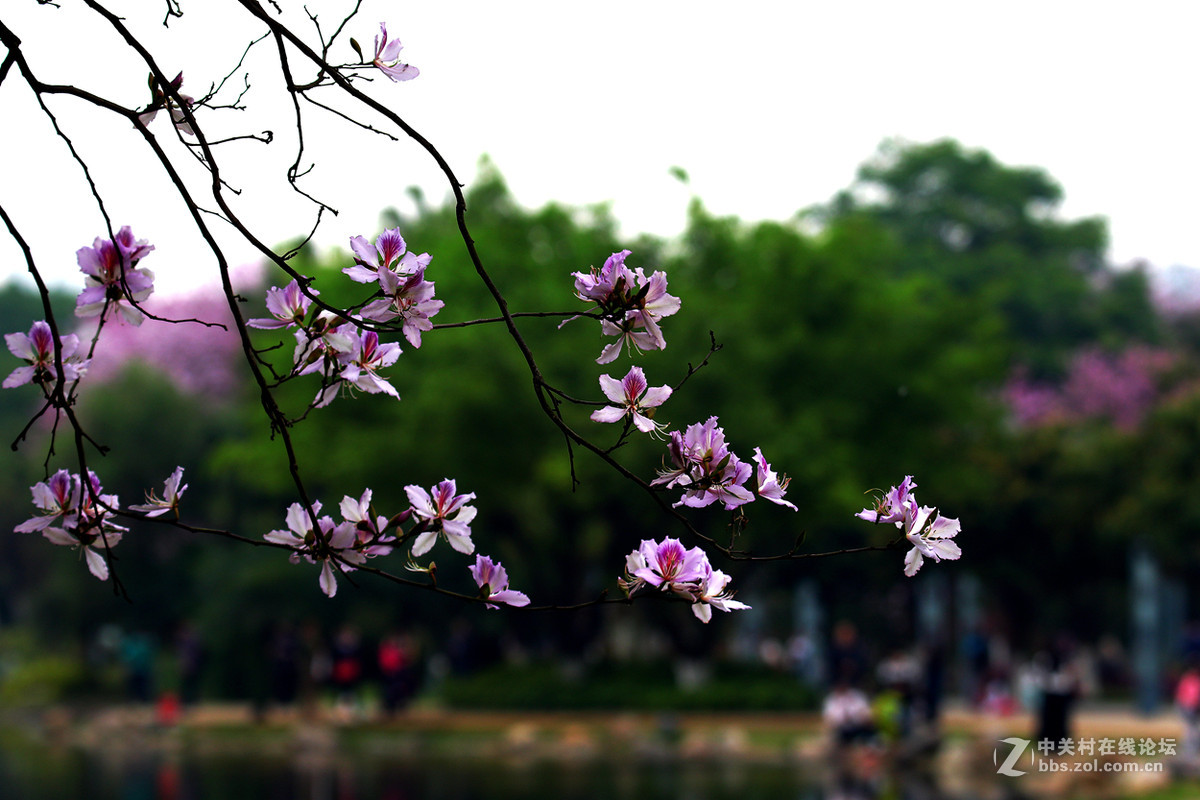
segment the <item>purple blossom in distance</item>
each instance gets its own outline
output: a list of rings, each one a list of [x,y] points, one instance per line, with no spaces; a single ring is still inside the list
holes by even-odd
[[[104,345],[97,349],[88,369],[88,382],[101,382],[118,378],[132,360],[140,361],[185,393],[199,396],[209,402],[226,403],[237,397],[237,389],[245,383],[246,377],[241,368],[241,339],[232,321],[228,302],[219,287],[204,287],[179,296],[150,298],[144,306],[158,316],[169,319],[198,319],[226,325],[225,329],[192,323],[157,325],[152,335],[144,335],[142,329],[125,325],[106,327]]]
[[[1116,353],[1107,353],[1098,349],[1084,349],[1073,356],[1063,380],[1057,383],[1031,380],[1025,370],[1017,370],[1004,389],[1003,396],[1016,424],[1025,427],[1039,427],[1072,423],[1089,419],[1104,419],[1124,430],[1133,430],[1162,398],[1162,378],[1178,361],[1178,356],[1163,350],[1138,346]]]

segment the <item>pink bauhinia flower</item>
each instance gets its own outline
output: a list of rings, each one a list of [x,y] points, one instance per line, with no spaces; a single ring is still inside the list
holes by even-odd
[[[355,336],[355,342],[351,352],[344,357],[345,365],[339,374],[340,379],[348,385],[370,393],[384,393],[399,399],[399,394],[389,382],[377,374],[378,369],[390,366],[395,363],[401,353],[399,345],[392,343],[380,343],[377,332],[367,331],[360,336]]]
[[[865,508],[854,516],[869,522],[880,523],[894,523],[899,527],[904,520],[909,509],[917,507],[913,491],[918,485],[909,474],[899,485],[893,487],[885,494],[879,495],[873,508]]]
[[[796,506],[783,498],[791,478],[784,476],[781,480],[762,454],[761,448],[755,447],[755,453],[757,492],[758,496],[776,504],[790,508],[794,511],[798,510]]]
[[[50,543],[81,550],[91,573],[100,580],[107,580],[110,573],[105,553],[118,545],[127,529],[112,522],[113,511],[119,507],[118,496],[104,493],[99,480],[94,472],[88,471],[88,484],[84,486],[79,475],[60,470],[47,481],[36,484],[31,488],[34,505],[49,514],[36,516],[17,526],[14,530],[21,533],[40,532]]]
[[[731,578],[724,573],[713,569],[706,554],[698,547],[686,550],[678,540],[666,538],[661,543],[644,539],[639,549],[626,556],[626,568],[624,576],[617,581],[626,596],[630,596],[645,586],[654,586],[688,600],[696,617],[706,623],[710,620],[712,607],[725,612],[746,609],[751,607],[732,598],[734,594],[727,588]]]
[[[402,332],[413,347],[421,347],[421,334],[434,326],[430,319],[444,307],[444,302],[434,298],[435,283],[425,280],[425,267],[421,266],[411,273],[399,273],[386,269],[380,269],[377,276],[383,297],[367,304],[361,311],[363,318],[381,322],[389,322],[397,318],[402,319]]]
[[[36,516],[17,526],[14,532],[25,533],[39,531],[57,523],[59,527],[72,527],[76,511],[77,499],[75,491],[78,487],[78,476],[73,476],[65,469],[60,469],[47,481],[38,483],[31,487],[32,500],[36,507],[50,513],[40,516]]]
[[[622,380],[618,381],[606,374],[599,377],[599,383],[607,398],[618,405],[605,407],[592,413],[591,419],[598,422],[607,423],[618,422],[628,416],[636,428],[642,432],[656,434],[661,433],[663,426],[653,421],[654,408],[658,407],[670,397],[672,390],[668,385],[649,388],[643,370],[639,367],[632,367]]]
[[[960,521],[942,516],[935,507],[917,507],[914,502],[908,506],[903,522],[905,537],[914,546],[906,556],[904,574],[911,578],[921,567],[926,556],[936,561],[960,559],[961,555],[960,547],[950,540],[961,531]]]
[[[297,564],[302,557],[310,563],[321,563],[319,586],[328,597],[334,597],[337,590],[336,573],[353,571],[354,565],[364,563],[368,555],[356,548],[358,538],[355,525],[351,522],[336,524],[329,515],[317,517],[317,527],[313,528],[313,517],[320,513],[321,504],[318,500],[312,504],[312,514],[299,503],[294,503],[289,507],[285,518],[288,530],[274,530],[263,535],[267,541],[293,548],[288,559]]]
[[[474,493],[457,495],[456,482],[451,479],[446,479],[432,487],[432,494],[422,487],[415,485],[406,486],[405,490],[411,505],[412,515],[420,520],[416,529],[420,531],[413,544],[411,553],[416,558],[431,550],[439,531],[454,550],[470,555],[474,550],[469,524],[477,514],[476,508],[465,504],[476,497]]]
[[[82,248],[77,251],[77,262],[86,276],[84,289],[77,297],[76,316],[91,317],[105,313],[105,309],[117,311],[131,324],[140,325],[145,316],[132,304],[143,302],[153,291],[153,272],[136,266],[154,247],[145,240],[135,240],[129,226],[123,226],[112,241],[96,237],[91,248]]]
[[[372,64],[383,72],[391,79],[396,82],[411,80],[419,75],[419,71],[417,67],[399,62],[399,56],[402,46],[399,38],[389,41],[385,23],[380,22],[380,34],[375,37],[375,55]]]
[[[488,601],[488,608],[498,609],[497,602],[517,607],[527,606],[530,601],[527,595],[521,592],[508,589],[509,580],[505,568],[498,562],[494,562],[489,556],[477,555],[475,566],[469,567],[473,577],[480,590],[486,590],[486,597]]]
[[[704,507],[719,501],[729,510],[754,500],[754,496],[744,485],[753,473],[750,465],[743,462],[726,446],[723,429],[717,426],[718,417],[712,416],[704,423],[692,424],[682,435],[677,431],[671,431],[668,449],[674,468],[661,471],[651,485],[664,485],[668,488],[684,487],[684,494],[674,506]]]
[[[391,543],[395,541],[395,536],[384,534],[385,530],[388,526],[388,519],[384,516],[374,514],[371,506],[372,490],[368,487],[357,500],[350,496],[344,496],[339,507],[344,520],[354,525],[357,533],[358,545],[366,556],[386,555],[392,551]]]
[[[611,255],[599,270],[592,268],[589,273],[576,272],[572,274],[575,279],[576,296],[581,300],[594,302],[604,310],[610,310],[614,307],[625,305],[625,300],[635,284],[634,274],[624,263],[631,251],[623,250]]]
[[[427,252],[419,255],[408,251],[405,241],[397,228],[386,230],[378,236],[373,246],[363,235],[350,238],[350,245],[355,257],[355,266],[344,268],[342,271],[353,280],[360,283],[378,282],[381,271],[393,270],[401,274],[409,274],[430,263],[431,257]]]
[[[696,617],[705,623],[710,622],[712,609],[716,608],[724,612],[749,609],[749,605],[732,599],[733,595],[727,588],[731,578],[720,570],[714,570],[706,564],[707,569],[704,574],[698,581],[694,590],[692,610]]]
[[[690,596],[686,585],[701,579],[708,564],[708,557],[698,546],[687,551],[677,539],[666,538],[660,543],[650,540],[643,540],[638,551],[641,559],[632,559],[634,564],[644,562],[645,566],[638,567],[631,575],[648,585]],[[632,562],[627,557],[627,568]]]
[[[680,299],[666,293],[667,280],[664,272],[658,271],[647,277],[642,268],[631,270],[624,264],[631,251],[624,250],[611,255],[600,270],[593,269],[588,273],[574,272],[576,296],[582,300],[596,303],[601,316],[601,330],[604,335],[619,336],[618,340],[606,346],[596,362],[603,364],[615,360],[627,344],[635,350],[653,350],[665,348],[665,341],[658,324],[661,319],[677,312],[680,307]]]
[[[17,333],[5,334],[5,340],[8,348],[15,356],[28,362],[28,366],[19,367],[7,376],[2,384],[2,388],[12,388],[30,383],[35,383],[45,386],[57,380],[57,371],[55,365],[54,338],[50,326],[44,321],[36,321],[32,326],[28,334]],[[76,381],[86,373],[89,361],[76,355],[79,342],[77,335],[69,334],[60,338],[63,377],[70,382]]]
[[[177,517],[180,498],[189,486],[185,484],[181,486],[182,476],[184,469],[181,465],[177,467],[164,483],[164,490],[162,498],[148,491],[146,504],[129,506],[131,510],[144,512],[147,517],[158,517],[170,511]]]
[[[297,341],[297,347],[293,355],[295,368],[298,374],[309,374],[322,371],[328,372],[353,352],[357,338],[354,326],[331,312],[322,311],[308,328],[297,330],[294,335]]]
[[[247,326],[262,329],[277,329],[303,325],[306,316],[313,301],[302,292],[297,281],[293,280],[283,288],[271,287],[266,292],[266,306],[273,319],[255,318],[247,321]],[[320,293],[315,290],[310,290],[314,296]]]

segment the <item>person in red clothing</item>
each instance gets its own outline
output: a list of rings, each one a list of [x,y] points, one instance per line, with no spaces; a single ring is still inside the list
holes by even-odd
[[[410,635],[393,632],[381,641],[377,653],[377,664],[382,687],[384,713],[390,716],[409,702],[415,694],[419,683],[418,647],[414,638]]]
[[[1175,701],[1183,717],[1185,725],[1185,732],[1180,755],[1193,766],[1200,758],[1200,655],[1192,655],[1189,659],[1187,666],[1176,687]]]
[[[354,626],[348,624],[341,627],[334,639],[332,647],[332,666],[330,679],[338,698],[338,705],[344,713],[354,714],[358,713],[358,688],[363,675],[362,650],[361,638],[358,631]]]

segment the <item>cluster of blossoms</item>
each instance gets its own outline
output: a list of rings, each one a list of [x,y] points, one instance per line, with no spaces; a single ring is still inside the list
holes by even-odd
[[[384,533],[389,520],[383,517],[374,517],[370,512],[371,490],[367,489],[359,500],[345,495],[340,506],[343,522],[335,524],[329,515],[319,516],[322,505],[319,501],[313,502],[311,514],[301,503],[291,503],[286,514],[287,530],[273,530],[263,535],[267,541],[292,548],[290,560],[297,564],[302,557],[310,563],[321,563],[319,585],[326,596],[333,597],[337,590],[335,571],[347,572],[364,563],[369,558],[391,552],[395,537]]]
[[[13,355],[28,362],[27,366],[15,368],[3,381],[2,388],[12,388],[31,383],[46,387],[57,381],[57,371],[55,359],[54,337],[50,327],[45,321],[36,321],[32,326],[28,334],[18,333],[5,334],[5,342]],[[77,353],[79,342],[77,335],[69,334],[60,338],[62,372],[66,381],[73,382],[82,377],[87,371],[89,360],[81,358]]]
[[[410,506],[392,518],[376,514],[371,504],[372,490],[367,488],[358,499],[345,495],[339,507],[342,520],[339,524],[329,515],[319,516],[322,506],[319,501],[312,503],[311,512],[299,503],[293,503],[285,514],[286,530],[273,530],[263,535],[266,540],[292,549],[290,560],[296,564],[302,559],[321,566],[319,586],[327,596],[333,597],[337,590],[336,576],[340,572],[351,572],[371,558],[388,554],[411,541],[410,555],[415,558],[428,553],[441,536],[455,551],[470,555],[475,549],[469,528],[477,510],[468,503],[475,498],[474,493],[458,494],[455,480],[445,479],[428,490],[418,485],[407,485],[405,490]],[[518,606],[528,605],[530,599],[522,593],[509,590],[507,574],[502,565],[481,554],[470,570],[491,608],[495,602]],[[429,573],[433,569],[412,565],[411,570]]]
[[[691,602],[693,614],[704,623],[710,621],[713,607],[725,612],[751,608],[744,603],[732,599],[733,593],[727,588],[731,578],[720,570],[713,569],[706,554],[698,547],[687,549],[676,539],[666,538],[661,542],[643,540],[639,548],[626,556],[626,573],[618,582],[628,597],[647,585],[665,592],[670,592]]]
[[[154,275],[149,269],[138,267],[139,262],[155,248],[145,240],[135,239],[129,226],[123,226],[112,240],[97,237],[92,246],[79,249],[76,254],[79,267],[86,276],[84,289],[77,297],[75,314],[83,318],[101,315],[106,320],[110,311],[117,312],[130,324],[140,325],[145,316],[135,305],[145,300],[153,291]]]
[[[99,480],[94,472],[88,471],[88,483],[85,487],[80,476],[64,469],[57,471],[48,481],[36,483],[31,490],[34,505],[45,513],[33,517],[15,528],[18,533],[41,532],[44,537],[54,544],[81,550],[91,573],[101,580],[107,580],[109,573],[106,552],[119,544],[127,528],[117,525],[113,521],[113,511],[118,508],[118,496],[104,494]]]
[[[911,577],[920,569],[926,556],[936,562],[943,560],[958,560],[961,555],[961,549],[955,542],[949,541],[961,531],[959,520],[942,516],[936,508],[918,505],[913,491],[917,485],[911,476],[906,476],[902,482],[879,496],[874,507],[864,509],[855,515],[860,519],[879,524],[890,523],[903,530],[905,537],[913,547],[906,556],[904,574]]]
[[[683,433],[670,430],[668,448],[673,468],[661,470],[651,485],[684,490],[676,506],[704,507],[720,501],[728,511],[760,498],[796,510],[796,506],[784,499],[789,479],[779,477],[768,464],[759,447],[755,449],[756,480],[752,489],[748,484],[755,470],[728,449],[716,415],[706,422],[692,425]],[[625,250],[611,254],[601,269],[574,273],[576,297],[595,303],[601,316],[602,332],[620,339],[605,347],[597,363],[613,362],[628,342],[633,352],[665,348],[659,321],[679,310],[680,300],[666,292],[666,274],[658,270],[648,277],[641,267],[633,271],[624,264],[631,251]],[[647,585],[689,600],[695,615],[705,623],[711,619],[712,607],[725,612],[749,608],[746,604],[733,600],[728,588],[731,576],[712,568],[707,555],[699,548],[685,549],[678,540],[666,538],[661,543],[643,539],[640,548],[627,556],[625,576],[618,582],[628,596]],[[668,384],[651,388],[641,367],[632,367],[621,381],[606,374],[598,377],[601,390],[611,403],[592,413],[591,420],[603,423],[624,422],[642,432],[662,437],[667,426],[652,419],[657,409],[674,393]]]
[[[79,267],[85,275],[85,287],[77,297],[75,315],[82,318],[101,316],[103,323],[113,311],[132,325],[140,325],[145,316],[136,306],[153,292],[153,274],[150,270],[138,267],[139,262],[155,248],[145,240],[135,239],[129,226],[123,226],[112,239],[96,238],[92,246],[79,249],[76,254]],[[90,360],[80,355],[78,335],[68,334],[58,338],[62,364],[55,364],[55,337],[47,321],[36,321],[27,334],[18,332],[5,335],[6,344],[13,355],[27,362],[27,366],[17,368],[4,379],[2,388],[11,388],[32,383],[46,387],[56,380],[59,365],[65,379],[70,382],[77,381],[86,373]]]
[[[352,279],[361,283],[378,283],[381,297],[365,305],[360,313],[364,319],[380,322],[390,322],[397,319],[402,320],[402,332],[413,347],[421,347],[421,333],[433,329],[430,319],[444,307],[443,301],[434,299],[435,284],[424,279],[425,271],[432,258],[428,253],[417,255],[406,250],[406,244],[397,229],[389,229],[380,235],[373,247],[364,237],[358,236],[351,239],[356,265],[342,270]]]
[[[63,469],[58,471],[47,481],[37,483],[31,489],[33,504],[43,513],[37,514],[14,528],[17,533],[39,532],[53,544],[81,550],[90,572],[101,580],[107,580],[109,571],[106,553],[119,544],[128,529],[115,523],[114,516],[119,507],[117,494],[104,494],[99,478],[89,469],[86,485],[80,476]],[[150,496],[148,504],[131,506],[129,510],[145,512],[151,518],[178,507],[179,498],[187,487],[179,487],[183,469],[179,467],[166,481],[163,497]]]
[[[398,392],[378,371],[395,363],[402,351],[398,344],[381,342],[376,331],[362,329],[361,320],[384,323],[400,320],[401,331],[413,347],[420,348],[422,333],[434,327],[430,320],[445,304],[434,298],[435,285],[423,277],[431,258],[427,252],[419,255],[408,251],[398,230],[390,229],[381,234],[373,245],[361,235],[350,240],[356,264],[343,270],[354,282],[378,284],[379,297],[365,304],[356,318],[348,319],[328,311],[321,311],[307,321],[312,301],[295,279],[283,288],[272,287],[267,290],[266,305],[272,317],[251,319],[246,325],[260,329],[295,328],[296,346],[293,357],[294,375],[321,374],[324,383],[313,402],[314,407],[325,407],[336,397],[342,387],[399,397]]]
[[[599,270],[573,273],[576,295],[579,299],[595,303],[601,315],[601,330],[604,335],[620,337],[616,341],[604,347],[597,363],[609,363],[618,357],[627,342],[633,350],[660,350],[665,348],[665,341],[659,325],[660,320],[677,312],[680,307],[680,299],[666,292],[667,280],[665,273],[658,270],[647,277],[641,267],[631,271],[624,263],[631,251],[623,250],[611,255]]]
[[[727,511],[753,501],[756,495],[773,503],[796,510],[796,506],[783,498],[790,479],[785,477],[781,479],[766,460],[759,448],[755,448],[755,469],[738,458],[726,445],[723,429],[717,426],[718,417],[712,416],[704,423],[694,423],[683,433],[671,431],[668,448],[673,468],[662,470],[652,484],[673,488],[683,488],[683,496],[674,506],[705,507],[719,500]],[[746,484],[756,471],[755,490],[751,491]]]

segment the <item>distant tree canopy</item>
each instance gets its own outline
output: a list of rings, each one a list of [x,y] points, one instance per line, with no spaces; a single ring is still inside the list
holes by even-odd
[[[683,239],[620,241],[607,209],[521,208],[494,169],[485,168],[467,197],[477,247],[516,310],[576,308],[571,275],[628,246],[631,265],[665,269],[683,307],[663,325],[668,347],[641,360],[651,385],[676,382],[706,355],[711,334],[723,349],[655,417],[679,429],[716,414],[739,454],[761,446],[776,468],[793,477],[790,494],[803,513],[757,508],[738,544],[759,553],[786,551],[801,535],[817,550],[887,541],[895,531],[866,527],[851,516],[865,504],[862,486],[885,487],[916,474],[924,499],[963,519],[963,561],[946,567],[978,573],[1015,614],[1054,602],[1058,617],[1070,618],[1069,598],[1045,599],[1045,586],[1078,574],[1105,588],[1120,584],[1129,527],[1096,494],[1120,489],[1118,454],[1151,447],[1136,433],[1013,430],[999,391],[1020,364],[1037,375],[1056,376],[1079,346],[1158,342],[1163,335],[1140,272],[1116,272],[1103,265],[1105,230],[1102,220],[1061,221],[1053,213],[1062,191],[1041,169],[1004,167],[987,154],[944,141],[926,145],[887,144],[860,172],[859,183],[819,211],[819,233],[792,222],[745,223],[712,215],[695,199]],[[529,378],[512,343],[492,326],[429,331],[420,350],[407,347],[392,376],[402,402],[334,401],[293,431],[315,495],[329,507],[372,484],[383,507],[401,502],[405,483],[429,485],[449,475],[478,497],[476,526],[523,590],[551,602],[583,601],[614,585],[626,554],[643,539],[668,535],[646,498],[633,495],[586,453],[570,453],[559,433],[533,409]],[[236,691],[237,642],[254,640],[271,620],[354,617],[371,630],[422,624],[437,630],[464,608],[366,579],[329,601],[317,591],[313,575],[270,552],[230,552],[228,543],[156,531],[131,533],[118,556],[135,602],[93,602],[102,592],[70,557],[11,533],[0,544],[0,597],[46,631],[86,633],[106,617],[161,633],[188,615],[226,659],[225,690]],[[282,525],[290,490],[283,455],[253,413],[254,397],[233,392],[227,403],[196,403],[151,367],[85,390],[81,403],[102,442],[175,441],[192,488],[183,507],[203,502],[207,520],[253,538]],[[902,579],[898,552],[759,571],[727,563],[768,630],[787,633],[795,578],[816,575],[835,609],[888,595]],[[452,206],[423,204],[412,218],[385,211],[381,227],[399,226],[411,250],[434,255],[427,274],[446,304],[438,324],[495,315],[461,248]],[[576,396],[599,398],[598,375],[623,376],[630,362],[594,365],[603,343],[589,320],[521,319],[518,324],[554,382]],[[608,611],[579,619],[507,614],[504,625],[525,642],[577,649],[600,636]],[[106,489],[131,498],[167,476],[174,454],[117,448],[101,462]],[[39,448],[28,446],[5,473],[0,514],[8,530],[27,514],[29,477],[41,472]],[[347,254],[305,251],[293,263],[335,304],[346,289]],[[627,466],[650,478],[666,452],[663,444],[641,436],[619,450]],[[11,287],[0,297],[11,331],[42,315]],[[626,613],[673,636],[671,608],[647,602]],[[33,400],[7,391],[0,399],[9,431]],[[279,398],[298,412],[315,388],[298,382],[284,387]],[[1177,436],[1183,420],[1167,415],[1146,428]],[[727,538],[726,520],[713,513],[708,533]],[[446,557],[445,581],[467,569]],[[1161,508],[1182,485],[1153,494]],[[1093,483],[1079,468],[1111,470]],[[1065,439],[1083,436],[1084,448],[1065,449]],[[288,361],[291,345],[284,335],[278,358]],[[593,426],[582,409],[572,425]],[[1156,469],[1152,479],[1170,484],[1171,475]],[[499,618],[479,611],[484,627]]]
[[[891,233],[904,250],[897,267],[936,277],[961,299],[983,312],[999,313],[1005,324],[1013,357],[1028,364],[1037,374],[1054,374],[1062,368],[1065,355],[1086,342],[1115,346],[1132,341],[1157,341],[1161,332],[1147,289],[1146,276],[1139,270],[1115,272],[1106,266],[1107,227],[1101,217],[1063,222],[1055,215],[1063,190],[1042,169],[1006,167],[985,151],[973,151],[950,139],[927,144],[885,143],[874,158],[860,168],[856,185],[838,195],[819,215],[830,222],[856,217],[871,219]]]

